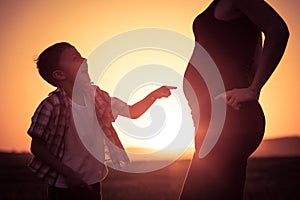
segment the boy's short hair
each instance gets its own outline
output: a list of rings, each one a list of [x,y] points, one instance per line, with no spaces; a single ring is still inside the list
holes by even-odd
[[[36,60],[36,64],[38,69],[38,71],[41,77],[50,84],[56,87],[58,87],[59,86],[57,82],[58,81],[54,79],[52,75],[53,71],[57,70],[59,66],[61,52],[62,53],[66,48],[75,47],[70,44],[66,42],[61,42],[53,45],[44,50],[39,56]]]

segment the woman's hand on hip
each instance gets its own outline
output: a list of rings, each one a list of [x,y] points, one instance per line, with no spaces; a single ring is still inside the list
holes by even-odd
[[[253,101],[257,101],[259,98],[260,93],[248,87],[249,88],[236,88],[225,92],[220,94],[215,97],[215,100],[222,99],[226,101],[226,103],[234,109],[237,110],[241,109],[242,103],[244,102]]]

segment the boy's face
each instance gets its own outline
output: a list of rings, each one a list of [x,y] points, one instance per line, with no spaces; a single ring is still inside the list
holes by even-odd
[[[88,72],[88,66],[85,58],[83,58],[80,54],[75,48],[71,47],[70,48],[66,48],[61,54],[60,59],[60,70],[64,73],[65,77],[64,81],[68,81],[69,83],[74,84],[76,78],[76,84],[83,85],[90,84],[90,78]]]

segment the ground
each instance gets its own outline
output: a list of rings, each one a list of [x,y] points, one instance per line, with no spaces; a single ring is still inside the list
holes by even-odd
[[[171,165],[163,169],[149,173],[137,174],[120,172],[110,169],[110,173],[102,184],[103,200],[116,200],[120,199],[141,200],[153,199],[160,200],[177,200],[189,164],[189,160],[178,160]],[[279,157],[275,158],[250,158],[249,163],[246,185],[246,200],[296,200],[300,199],[300,157]],[[0,200],[27,199],[46,199],[46,192],[47,184],[37,178],[26,166],[33,155],[27,153],[21,154],[14,154],[0,153],[0,160],[1,164],[0,169]]]

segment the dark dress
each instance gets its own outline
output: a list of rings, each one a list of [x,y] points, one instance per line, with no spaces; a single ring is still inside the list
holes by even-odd
[[[181,192],[180,199],[196,200],[236,200],[243,199],[243,194],[247,162],[248,157],[253,153],[260,143],[263,137],[265,126],[265,120],[263,112],[258,102],[254,101],[243,103],[241,110],[235,110],[228,106],[226,112],[225,123],[218,141],[210,153],[202,159],[198,158],[198,153],[206,133],[210,121],[211,113],[211,101],[208,89],[203,79],[197,70],[201,71],[201,65],[195,66],[190,62],[185,72],[184,91],[193,115],[195,130],[195,143],[196,151],[193,158]],[[255,54],[257,51],[257,47],[261,42],[261,33],[253,23],[246,17],[242,17],[227,21],[217,20],[214,15],[214,11],[218,0],[212,2],[208,8],[195,19],[193,27],[195,39],[208,53],[215,63],[223,79],[225,90],[248,87],[250,84],[255,70],[254,63]],[[197,45],[191,59],[197,59]],[[195,120],[196,116],[200,110],[200,120]],[[192,99],[193,93],[196,95],[197,101]],[[186,86],[188,81],[192,89]]]

